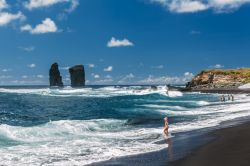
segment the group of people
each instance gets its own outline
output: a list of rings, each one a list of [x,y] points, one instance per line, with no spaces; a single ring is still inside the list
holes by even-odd
[[[227,100],[230,101],[234,101],[234,97],[231,93],[231,95],[227,95]],[[226,100],[226,96],[224,95],[223,94],[220,98],[221,103],[222,102],[225,102]]]

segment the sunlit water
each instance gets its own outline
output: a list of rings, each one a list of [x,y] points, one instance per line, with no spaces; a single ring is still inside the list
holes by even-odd
[[[215,94],[183,93],[175,91],[170,91],[167,95],[165,87],[158,87],[157,91],[150,90],[150,87],[140,86],[116,87],[110,86],[108,87],[90,87],[82,89],[74,89],[67,87],[62,89],[36,88],[0,88],[0,165],[82,165],[110,159],[116,157],[156,151],[166,148],[168,144],[162,143],[165,138],[162,133],[163,125],[163,118],[168,115],[170,123],[170,131],[171,135],[182,132],[211,127],[218,126],[221,122],[250,115],[250,98],[245,94],[235,96],[235,102],[228,101],[224,103],[218,101],[219,95]]]

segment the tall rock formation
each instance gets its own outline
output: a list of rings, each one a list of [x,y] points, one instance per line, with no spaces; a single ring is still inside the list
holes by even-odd
[[[53,63],[55,64],[52,64],[49,72],[49,76],[50,86],[57,86],[62,87],[63,85],[62,78],[60,74],[60,72],[58,68],[58,64],[57,63]]]
[[[81,87],[85,86],[85,73],[84,66],[82,65],[77,65],[75,66],[74,66],[69,69],[71,80],[71,86],[74,87]]]

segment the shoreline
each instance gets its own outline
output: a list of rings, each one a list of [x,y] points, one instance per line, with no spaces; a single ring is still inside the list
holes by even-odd
[[[187,88],[172,86],[168,86],[169,90],[185,92],[193,92],[210,93],[227,94],[250,94],[250,89],[246,89],[232,88],[220,88],[208,89],[204,88],[202,89],[196,88],[198,89],[192,88]]]
[[[182,92],[196,92],[207,93],[211,93],[226,94],[248,94],[250,93],[250,89],[192,89],[194,90],[185,91],[185,90]]]
[[[236,166],[234,165],[248,166],[250,162],[250,156],[249,158],[250,150],[250,123],[249,121],[242,124],[225,128],[219,129],[207,134],[207,136],[216,138],[214,140],[192,151],[187,156],[183,158],[169,163],[170,166],[198,166],[202,165],[203,166],[219,165]]]
[[[195,148],[199,147],[204,144],[209,142],[213,139],[212,137],[208,137],[204,139],[202,139],[206,133],[202,131],[198,133],[195,131],[191,131],[189,132],[179,133],[174,136],[173,138],[159,142],[159,143],[163,143],[163,142],[168,144],[166,148],[157,151],[138,154],[125,156],[115,157],[108,160],[96,162],[86,165],[89,166],[125,166],[129,165],[138,166],[153,166],[151,165],[160,166],[164,166],[168,165],[172,161],[178,161],[178,160],[183,158],[187,155],[189,151],[193,150]],[[192,146],[188,145],[192,142]],[[194,140],[198,140],[199,141],[194,141]],[[187,141],[182,141],[185,140]]]
[[[250,116],[231,120],[224,122],[219,126],[212,128],[201,129],[182,133],[178,133],[172,138],[167,141],[169,147],[158,151],[126,156],[112,158],[108,160],[104,161],[96,162],[88,165],[91,166],[124,166],[128,165],[143,166],[149,166],[153,165],[162,166],[191,166],[222,165],[226,165],[231,166],[240,165],[238,161],[243,159],[237,157],[241,156],[248,157],[247,161],[241,166],[248,166],[250,162],[250,157],[249,157],[250,152],[250,148],[246,149],[248,152],[243,154],[239,153],[229,157],[233,158],[232,159],[236,158],[236,161],[231,163],[218,163],[212,162],[216,159],[209,159],[212,163],[206,164],[206,158],[209,157],[208,154],[204,154],[202,157],[198,154],[204,149],[211,148],[210,153],[212,154],[216,154],[215,157],[219,156],[218,162],[219,162],[224,151],[229,152],[232,144],[237,145],[232,148],[238,153],[241,147],[250,147]],[[221,154],[214,153],[219,149],[215,146],[222,147]],[[205,163],[192,163],[198,161],[199,161],[200,158]],[[238,141],[233,142],[230,140],[238,138]],[[241,142],[239,147],[236,142]],[[243,133],[243,134],[238,131],[247,131]],[[226,143],[228,146],[224,147]],[[225,154],[224,156],[226,159],[227,157]],[[226,136],[222,136],[226,133]]]

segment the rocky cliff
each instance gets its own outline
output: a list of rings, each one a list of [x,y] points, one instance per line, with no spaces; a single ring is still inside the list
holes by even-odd
[[[211,89],[236,88],[244,84],[249,83],[250,83],[250,68],[241,68],[243,69],[225,70],[221,69],[211,70],[205,70],[200,73],[194,77],[191,81],[187,83],[186,88],[193,89]]]
[[[85,73],[84,66],[82,65],[77,65],[75,66],[74,66],[69,69],[71,81],[71,86],[74,87],[81,87],[85,86]]]
[[[58,68],[58,64],[57,63],[53,63],[55,64],[52,64],[50,69],[49,72],[49,76],[50,86],[58,86],[62,87],[63,85],[62,78],[60,74],[60,72]]]

